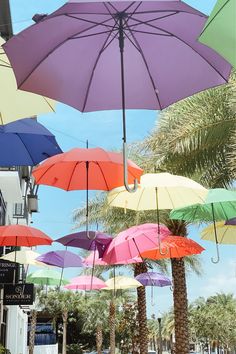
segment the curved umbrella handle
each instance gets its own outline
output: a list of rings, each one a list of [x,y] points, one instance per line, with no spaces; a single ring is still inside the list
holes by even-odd
[[[126,189],[129,193],[133,193],[137,191],[138,186],[138,182],[137,179],[134,179],[134,187],[132,188],[129,187],[128,180],[128,172],[127,155],[127,147],[126,142],[123,142],[123,165],[124,181],[124,185]]]
[[[218,243],[216,243],[216,259],[213,258],[215,257],[211,257],[211,262],[215,264],[219,263],[220,260],[219,247]]]
[[[164,256],[165,254],[166,256],[168,252],[168,248],[166,246],[165,250],[162,250],[162,248],[160,239],[160,235],[158,232],[158,245],[159,253]]]

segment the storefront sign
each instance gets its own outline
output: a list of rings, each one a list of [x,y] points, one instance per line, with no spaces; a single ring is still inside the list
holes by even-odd
[[[14,277],[14,269],[16,272],[15,279],[18,279],[18,270],[19,266],[16,263],[7,261],[5,260],[1,260],[0,263],[0,284],[11,283],[13,283]]]
[[[27,283],[25,284],[14,284],[16,285],[10,284],[5,284],[4,287],[3,301],[3,305],[32,305],[34,300],[34,285],[32,284]]]

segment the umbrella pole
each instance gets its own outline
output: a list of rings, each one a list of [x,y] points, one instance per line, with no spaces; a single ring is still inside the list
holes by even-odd
[[[59,290],[60,292],[61,282],[62,284],[62,279],[64,271],[64,267],[62,267],[60,280],[59,285]]]
[[[89,163],[90,162],[86,161],[86,234],[88,239],[90,239],[89,234],[89,224],[88,219],[89,215],[89,211],[88,198],[89,198],[88,191],[88,186],[89,180],[88,182],[89,176]]]
[[[132,188],[129,187],[128,178],[127,154],[126,132],[126,124],[125,103],[125,94],[124,73],[124,24],[125,16],[127,16],[123,13],[118,13],[117,16],[118,16],[119,30],[119,46],[120,50],[121,72],[121,77],[122,99],[122,107],[123,129],[123,165],[124,181],[124,185],[127,191],[131,193],[136,191],[138,187],[138,183],[136,178],[134,181],[134,187]]]
[[[93,284],[93,280],[95,265],[95,259],[96,249],[96,245],[95,243],[95,248],[93,256],[92,272],[91,280],[90,290],[91,292]]]
[[[213,203],[211,203],[212,213],[213,219],[214,231],[216,247],[216,251],[217,255],[216,256],[216,261],[212,256],[211,261],[211,262],[215,264],[219,263],[220,259],[219,250],[219,245],[217,236],[216,223],[215,219],[214,208]]]
[[[160,218],[159,211],[158,194],[158,189],[159,188],[155,187],[156,204],[156,215],[158,227],[158,245],[159,253],[162,255],[167,255],[168,251],[168,250],[167,246],[165,251],[162,250],[160,238]]]

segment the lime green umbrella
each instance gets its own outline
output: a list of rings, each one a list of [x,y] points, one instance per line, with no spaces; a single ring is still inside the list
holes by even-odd
[[[27,281],[30,282],[41,285],[60,285],[60,283],[64,285],[68,284],[70,282],[65,279],[61,279],[61,273],[51,269],[41,269],[32,273],[27,277]]]
[[[236,68],[236,0],[218,0],[199,38],[200,42],[210,47],[216,51],[220,54],[227,60]]]
[[[190,222],[206,222],[213,221],[214,226],[214,232],[217,251],[217,260],[212,259],[213,263],[219,263],[219,253],[217,233],[216,225],[216,221],[228,220],[236,216],[236,192],[224,189],[218,188],[220,189],[213,189],[209,190],[204,199],[201,203],[194,204],[181,208],[173,209],[170,214],[170,219],[180,220],[184,220]]]

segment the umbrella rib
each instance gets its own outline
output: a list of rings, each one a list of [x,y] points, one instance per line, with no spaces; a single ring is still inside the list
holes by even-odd
[[[227,80],[219,71],[219,70],[212,65],[209,60],[204,57],[203,55],[198,52],[188,43],[176,35],[169,31],[165,30],[164,29],[147,23],[146,25],[153,28],[157,29],[169,34],[175,38],[179,41],[183,43],[188,47],[190,48],[206,62],[208,63],[208,65],[212,67],[224,80],[225,81],[227,82]],[[137,19],[132,17],[132,19],[140,23],[141,21]],[[132,29],[131,31],[129,27],[130,32],[132,32]]]
[[[64,44],[65,44],[68,39],[73,39],[73,37],[68,37],[65,39],[54,48],[48,52],[48,54],[38,62],[30,72],[26,76],[18,86],[20,88],[27,80],[33,73],[43,62],[46,58],[47,58],[59,48]],[[74,34],[73,36],[75,36],[87,31],[88,31],[96,27],[96,26],[103,25],[107,22],[111,20],[110,18],[106,20],[105,20],[102,22],[94,25],[82,31],[80,31]],[[66,16],[70,17],[71,16],[65,15]],[[77,18],[76,18],[77,20],[79,19]],[[83,20],[82,18],[81,20]]]
[[[98,53],[97,57],[94,63],[93,69],[91,70],[91,74],[88,82],[88,86],[86,92],[83,106],[82,111],[82,113],[85,109],[87,102],[90,89],[92,82],[93,76],[100,58],[103,52],[107,47],[106,45],[111,35],[111,34],[115,27],[115,25],[114,25],[111,32],[110,33],[107,37],[102,46],[99,52]],[[114,38],[111,40],[114,40],[115,36]],[[111,43],[110,41],[109,44]]]
[[[128,28],[134,40],[139,48],[139,51],[141,55],[146,68],[154,90],[158,103],[160,107],[161,110],[162,108],[162,106],[160,101],[159,94],[157,92],[157,87],[156,89],[155,84],[152,76],[147,63],[146,59],[142,50],[139,43],[135,37],[132,31],[129,27],[128,25]]]
[[[68,185],[66,190],[69,191],[70,189],[70,185],[74,174],[75,170],[80,163],[83,163],[80,161],[78,162],[76,162],[72,170],[69,180]]]
[[[42,96],[42,97],[46,102],[47,104],[51,109],[55,114],[55,109],[53,107],[49,102],[49,101],[46,97]]]
[[[223,9],[229,2],[231,0],[226,0],[226,2],[224,4],[216,13],[210,20],[203,29],[199,37],[202,35],[212,22]]]
[[[136,211],[139,211],[139,206],[141,202],[141,200],[143,196],[145,190],[144,186],[140,196],[137,206]]]
[[[18,133],[15,133],[15,134],[19,139],[24,147],[27,153],[28,153],[33,164],[34,166],[34,162],[33,157],[30,151],[32,149],[27,149],[27,148],[21,137],[22,136]]]
[[[177,14],[179,14],[180,11],[173,11],[173,13],[161,16],[162,17],[157,17],[153,19],[145,21],[140,21],[140,23],[137,23],[129,26],[130,28],[134,28],[135,27],[143,24],[146,25],[157,20],[163,19],[169,17],[173,16]]]
[[[111,190],[110,189],[107,183],[105,176],[101,167],[99,163],[97,162],[95,162],[95,165],[96,163],[99,168],[103,177],[105,183],[107,188],[107,190]]]

